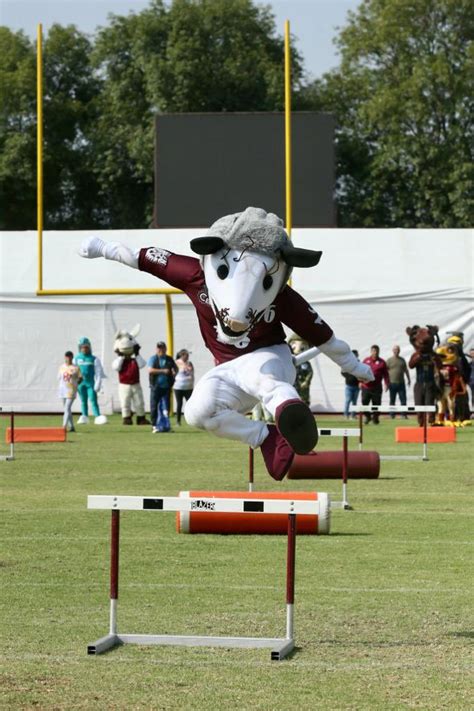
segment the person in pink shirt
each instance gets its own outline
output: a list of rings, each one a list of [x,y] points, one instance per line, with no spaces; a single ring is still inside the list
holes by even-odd
[[[369,382],[363,382],[360,384],[362,405],[381,405],[382,397],[382,383],[385,383],[385,392],[389,387],[389,376],[386,361],[379,357],[380,350],[378,345],[371,345],[370,356],[364,359],[362,362],[370,367],[374,376],[374,380]],[[379,413],[375,412],[373,414],[364,412],[366,425],[372,420],[374,424],[379,424]]]

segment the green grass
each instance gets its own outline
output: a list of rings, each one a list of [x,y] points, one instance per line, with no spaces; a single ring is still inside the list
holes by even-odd
[[[116,416],[107,427],[84,426],[65,443],[17,445],[15,462],[0,462],[3,483],[2,586],[2,620],[4,660],[2,708],[81,709],[360,709],[472,709],[469,675],[474,627],[472,620],[472,504],[467,487],[472,469],[474,428],[459,430],[457,443],[429,447],[431,462],[383,462],[380,480],[349,482],[349,497],[355,511],[333,513],[330,536],[298,538],[295,632],[298,649],[293,657],[280,663],[269,661],[269,650],[247,650],[127,646],[97,657],[86,656],[86,645],[108,632],[108,549],[110,520],[107,511],[86,511],[87,493],[154,494],[175,495],[179,490],[192,488],[245,489],[247,456],[246,447],[183,427],[170,435],[151,435],[148,428],[124,428]],[[179,536],[175,531],[174,514],[123,512],[122,519],[119,627],[122,632],[283,636],[285,627],[285,538],[277,537]],[[419,453],[421,445],[394,445],[394,423],[384,418],[381,426],[366,428],[366,447],[386,453]],[[256,452],[256,479],[259,489],[320,489],[340,498],[340,482],[322,481],[312,487],[304,482],[271,483]],[[39,424],[38,418],[20,418],[17,425]],[[319,425],[342,426],[343,422],[329,417]],[[0,417],[0,442],[4,442],[5,419]],[[324,449],[339,446],[337,441],[324,439]],[[58,418],[43,418],[41,424],[58,424]]]

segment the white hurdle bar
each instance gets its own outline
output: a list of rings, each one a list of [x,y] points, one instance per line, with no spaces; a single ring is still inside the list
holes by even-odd
[[[343,459],[342,482],[342,501],[330,501],[330,509],[337,509],[350,510],[353,508],[349,503],[347,495],[348,465],[348,437],[360,437],[360,432],[358,428],[318,428],[318,432],[319,436],[339,437],[343,437]]]
[[[96,655],[123,644],[183,646],[198,646],[248,648],[271,648],[271,660],[279,661],[288,656],[294,648],[294,602],[295,580],[296,526],[296,515],[319,515],[320,501],[305,500],[249,499],[231,499],[208,497],[182,497],[89,495],[87,505],[88,509],[111,510],[110,612],[108,634],[89,645],[87,651],[89,655]],[[119,572],[119,535],[121,510],[174,512],[179,511],[212,511],[228,513],[288,514],[286,596],[286,636],[282,638],[268,638],[179,635],[122,634],[118,632],[117,615]]]
[[[10,430],[11,434],[10,449],[10,455],[0,455],[0,461],[14,461],[15,457],[14,438],[14,414],[13,410],[4,412],[0,406],[0,416],[10,417]]]
[[[423,413],[423,452],[422,456],[414,455],[381,455],[380,460],[417,460],[428,461],[427,448],[427,413],[436,412],[436,407],[434,406],[377,406],[369,405],[365,406],[359,405],[350,405],[350,411],[359,414],[359,424],[360,430],[359,447],[359,451],[362,451],[363,437],[363,413],[419,413]]]

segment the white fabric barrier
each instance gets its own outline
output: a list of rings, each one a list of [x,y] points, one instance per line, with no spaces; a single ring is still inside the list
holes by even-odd
[[[389,358],[393,344],[401,345],[401,355],[408,360],[412,350],[404,329],[411,324],[438,324],[442,340],[450,330],[465,331],[466,349],[473,346],[472,313],[472,272],[473,230],[373,230],[293,229],[293,240],[297,246],[323,250],[321,264],[313,269],[294,269],[291,283],[330,324],[337,335],[366,357],[373,343],[379,344],[382,358]],[[91,339],[95,354],[101,358],[107,375],[99,401],[105,414],[119,409],[117,374],[112,369],[114,332],[120,328],[131,328],[136,322],[143,326],[138,338],[145,360],[154,353],[156,341],[166,339],[166,321],[163,295],[85,296],[37,296],[37,236],[35,231],[0,233],[0,406],[14,405],[16,409],[57,410],[62,405],[57,397],[56,374],[66,349],[76,352],[78,339],[85,335]],[[85,261],[76,255],[77,248],[84,237],[94,233],[108,240],[119,240],[136,247],[152,245],[191,255],[190,238],[204,234],[202,229],[184,230],[156,230],[45,232],[43,239],[43,289],[124,289],[157,288],[168,286],[151,276],[102,259]],[[198,378],[213,365],[212,356],[203,345],[193,308],[185,296],[173,296],[175,337],[175,351],[185,347],[190,349]],[[337,366],[322,354],[312,362],[314,373],[311,391],[312,407],[320,411],[341,411],[344,403],[344,381]],[[148,375],[142,371],[141,382],[148,403]],[[382,402],[388,404],[388,394],[384,394]],[[410,388],[408,403],[414,403]],[[74,411],[80,410],[76,401]]]

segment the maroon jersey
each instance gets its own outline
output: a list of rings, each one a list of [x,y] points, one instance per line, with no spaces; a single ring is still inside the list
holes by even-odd
[[[242,340],[240,347],[234,345],[218,342],[217,337],[217,322],[209,300],[203,271],[199,259],[175,254],[160,248],[152,247],[141,249],[139,257],[139,269],[148,272],[165,281],[170,285],[183,291],[190,299],[196,309],[200,330],[206,346],[211,352],[218,365],[260,348],[276,345],[285,342],[286,338],[282,323],[288,326],[310,344],[318,346],[326,342],[333,334],[332,330],[299,294],[287,286],[279,294],[272,305],[266,309],[261,319]]]
[[[382,380],[388,388],[389,384],[389,377],[386,363],[382,358],[378,358],[374,361],[370,355],[362,361],[369,366],[374,374],[374,381],[364,382],[361,383],[361,387],[368,390],[373,389],[382,389]]]
[[[140,378],[138,365],[135,359],[129,358],[125,358],[123,362],[122,366],[119,372],[119,382],[123,384],[135,384],[139,383]]]

